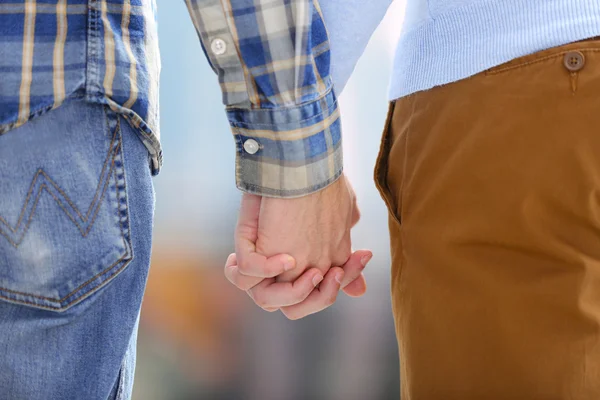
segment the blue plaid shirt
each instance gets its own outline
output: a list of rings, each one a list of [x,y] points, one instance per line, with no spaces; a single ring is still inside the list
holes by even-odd
[[[217,75],[223,92],[223,100],[236,144],[236,183],[241,190],[265,196],[288,197],[302,196],[321,189],[337,179],[342,171],[341,128],[336,98],[332,88],[329,41],[318,0],[185,0],[208,59]],[[107,105],[120,113],[133,125],[152,156],[154,172],[158,174],[162,161],[158,129],[158,78],[160,69],[154,0],[13,0],[0,3],[0,135],[25,123],[32,118],[75,98]]]

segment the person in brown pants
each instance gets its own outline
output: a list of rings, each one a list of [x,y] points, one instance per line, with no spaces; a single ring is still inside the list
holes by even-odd
[[[588,400],[600,398],[600,40],[596,39],[561,46],[517,59],[463,80],[410,95],[391,103],[375,174],[377,185],[388,206],[392,254],[392,297],[401,361],[402,399],[565,399]]]
[[[392,301],[399,346],[402,400],[600,400],[600,53],[600,3],[596,0],[408,0],[394,63],[389,97],[392,101],[375,173],[376,182],[388,207],[392,258]],[[287,189],[309,182],[314,192],[292,190],[293,199],[261,192],[260,198],[243,195],[235,253],[226,262],[225,275],[267,311],[281,310],[289,319],[297,319],[331,306],[340,289],[351,295],[361,295],[366,290],[360,270],[371,253],[351,253],[350,230],[359,219],[354,192],[340,169],[339,144],[330,124],[320,122],[305,131],[286,129],[287,118],[277,118],[274,138],[291,141],[301,137],[303,146],[287,154],[278,165],[271,151],[262,151],[251,142],[247,149],[259,157],[271,157],[259,171],[264,182]],[[318,61],[321,48],[331,48],[331,77],[336,78],[336,62],[365,38],[366,20],[377,19],[372,10],[388,0],[321,2],[323,19],[331,35],[331,47],[322,43],[313,49]],[[284,273],[282,256],[292,256],[290,263]],[[345,48],[339,45],[345,36],[353,38]],[[329,97],[324,91],[318,98],[325,102]],[[333,12],[332,3],[345,4]],[[333,92],[344,86],[337,80]],[[364,132],[363,141],[375,136]],[[310,42],[320,42],[324,34]]]

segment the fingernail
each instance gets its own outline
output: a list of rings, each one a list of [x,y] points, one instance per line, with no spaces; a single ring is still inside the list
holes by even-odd
[[[313,284],[315,287],[323,280],[323,276],[320,274],[316,275],[315,275],[312,280]]]
[[[287,271],[288,271],[295,268],[295,261],[292,257],[288,257],[286,261],[284,263],[284,270]]]
[[[343,276],[344,275],[340,272],[336,274],[335,277],[336,282],[338,282],[341,286]]]
[[[361,259],[361,263],[363,267],[367,267],[366,266],[371,259],[372,258],[372,254],[370,254],[363,256]]]

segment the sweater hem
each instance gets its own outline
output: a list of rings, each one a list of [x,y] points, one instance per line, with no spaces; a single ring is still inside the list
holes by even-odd
[[[562,0],[546,0],[542,2],[524,2],[520,0],[496,0],[475,4],[446,11],[425,22],[415,29],[402,33],[396,52],[389,98],[393,100],[417,92],[464,79],[517,58],[540,51],[600,35],[600,3],[596,0],[579,0],[573,4],[567,4]]]

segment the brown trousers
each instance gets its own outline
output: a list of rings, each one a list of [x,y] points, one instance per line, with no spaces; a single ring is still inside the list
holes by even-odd
[[[470,78],[399,99],[392,103],[375,174],[379,190],[389,208],[392,257],[392,300],[401,361],[401,400],[490,400],[497,399],[552,400],[600,400],[600,39],[563,46],[520,58]]]

